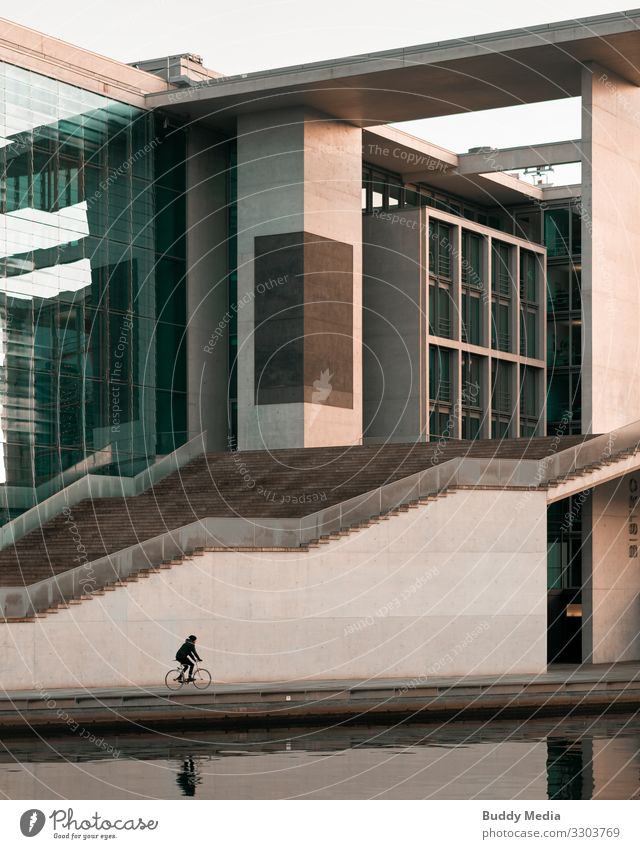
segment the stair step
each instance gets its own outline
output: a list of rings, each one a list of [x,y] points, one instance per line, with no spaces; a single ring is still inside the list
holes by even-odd
[[[37,614],[31,617],[18,617],[0,618],[0,623],[10,624],[25,623],[32,623],[36,621]],[[45,619],[45,616],[41,617]]]

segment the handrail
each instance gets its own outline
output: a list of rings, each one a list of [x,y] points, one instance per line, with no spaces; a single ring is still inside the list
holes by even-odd
[[[568,448],[537,461],[545,470],[545,476],[541,478],[540,483],[548,482],[564,477],[587,466],[605,461],[626,450],[633,450],[640,447],[640,422],[634,422],[607,433],[596,436],[575,446]]]
[[[0,549],[6,547],[59,514],[66,508],[74,505],[87,498],[124,497],[134,496],[142,492],[150,486],[172,473],[205,451],[206,430],[132,477],[112,476],[87,474],[27,510],[4,525],[0,527]]]

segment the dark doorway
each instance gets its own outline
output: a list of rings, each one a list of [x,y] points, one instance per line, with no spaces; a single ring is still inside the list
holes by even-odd
[[[582,663],[582,510],[589,494],[585,492],[550,505],[548,509],[547,535],[548,539],[547,572],[547,663]]]
[[[581,590],[549,590],[547,601],[547,663],[580,663],[582,659],[582,641]]]

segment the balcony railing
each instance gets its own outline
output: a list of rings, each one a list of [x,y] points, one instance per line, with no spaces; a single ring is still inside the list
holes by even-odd
[[[447,380],[440,380],[436,381],[433,381],[430,386],[430,400],[436,402],[445,402],[449,403],[451,400],[451,382]]]
[[[451,319],[447,318],[438,318],[437,325],[437,331],[436,335],[444,337],[449,338],[451,337],[452,325]]]

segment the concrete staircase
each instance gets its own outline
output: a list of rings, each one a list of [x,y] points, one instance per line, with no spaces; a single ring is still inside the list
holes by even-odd
[[[572,437],[519,440],[399,444],[231,453],[203,455],[139,495],[126,498],[104,498],[83,501],[0,551],[0,587],[26,587],[54,577],[82,564],[92,562],[207,517],[293,518],[307,515],[459,457],[519,460],[540,460],[556,451],[582,444],[589,437]],[[53,614],[63,606],[84,602],[98,595],[146,578],[163,569],[172,568],[209,550],[229,550],[224,548],[205,548],[181,551],[181,556],[135,569],[123,581],[104,582],[88,595],[67,598],[63,604],[36,611],[38,616]],[[405,503],[352,525],[347,522],[338,531],[309,541],[302,549],[311,550],[448,494],[446,490]],[[257,550],[292,551],[287,547]],[[232,547],[236,550],[256,550],[245,546]]]
[[[382,522],[450,495],[452,491],[445,489],[431,496],[415,499],[388,511],[372,516],[367,522],[359,522],[346,526],[337,533],[326,534],[311,540],[308,544],[294,547],[276,546],[263,547],[249,546],[204,546],[185,553],[180,557],[160,562],[157,566],[144,567],[131,573],[123,580],[118,580],[105,584],[89,593],[70,598],[64,603],[60,603],[38,612],[33,616],[18,618],[0,618],[0,622],[12,623],[19,622],[34,622],[72,606],[87,602],[120,588],[161,573],[208,553],[243,552],[264,552],[285,553],[295,551],[309,552]]]

